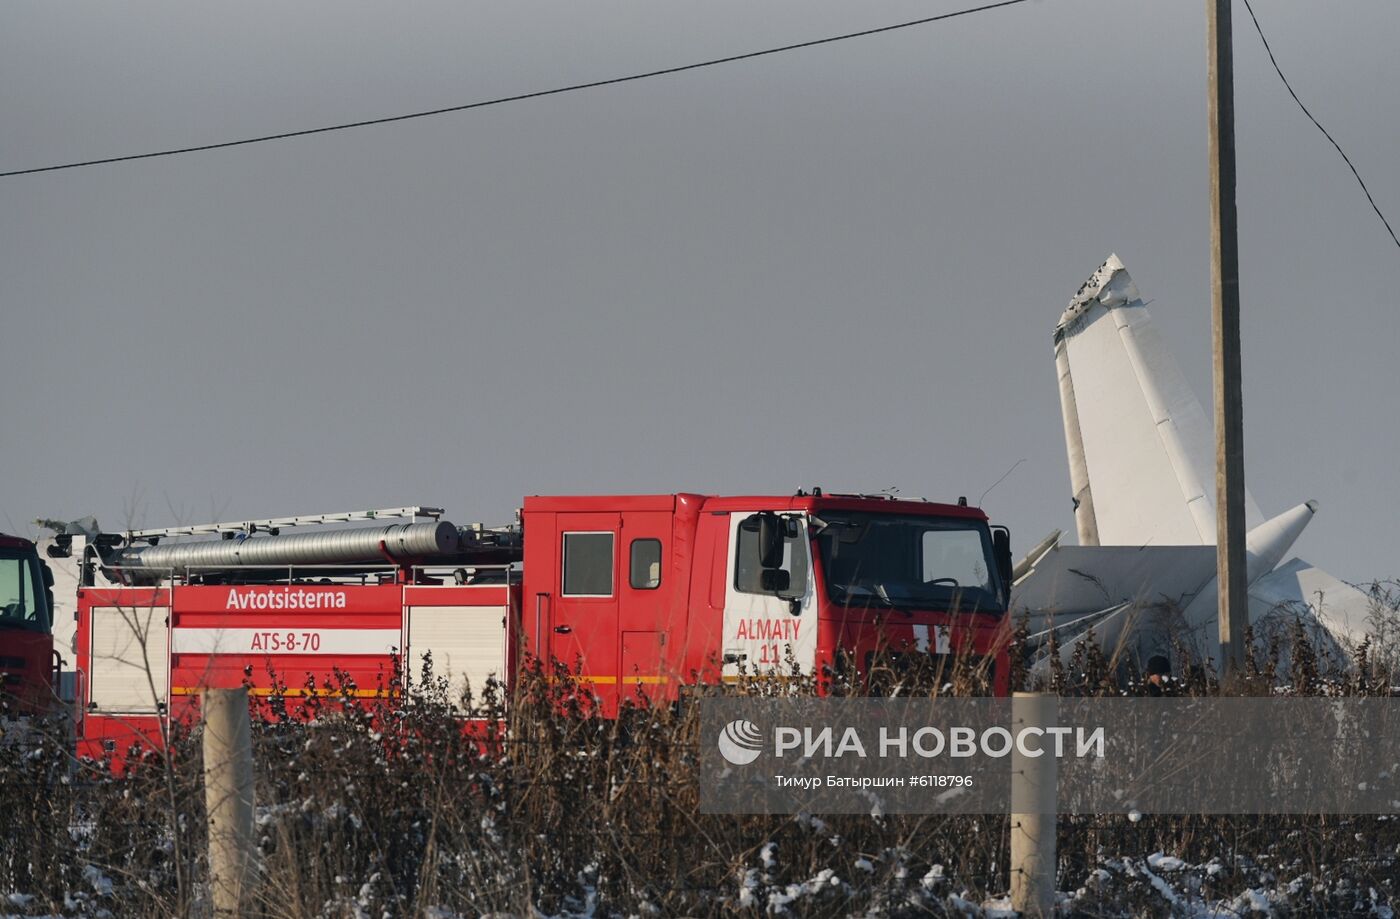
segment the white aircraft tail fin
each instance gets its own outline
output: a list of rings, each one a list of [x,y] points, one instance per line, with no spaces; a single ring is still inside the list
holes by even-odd
[[[1078,534],[1080,545],[1213,545],[1215,541],[1214,456],[1212,425],[1159,336],[1129,274],[1116,256],[1110,256],[1072,298],[1053,334]],[[1256,503],[1246,494],[1246,523],[1252,528],[1263,520]]]

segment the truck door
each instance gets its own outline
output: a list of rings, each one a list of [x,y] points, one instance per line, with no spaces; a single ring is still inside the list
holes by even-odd
[[[666,645],[669,631],[674,627],[670,617],[672,596],[677,580],[668,563],[672,537],[672,512],[635,511],[624,514],[621,544],[623,576],[620,580],[618,626],[620,634],[619,691],[623,699],[665,700],[675,697],[674,668],[667,664]]]
[[[739,512],[731,516],[723,624],[723,675],[788,672],[794,663],[805,673],[811,673],[815,666],[817,642],[817,609],[806,522],[796,516],[788,518],[792,531],[784,540],[783,570],[790,576],[789,589],[776,594],[762,590],[756,518]]]
[[[618,606],[620,562],[620,516],[615,513],[561,513],[556,516],[559,547],[547,637],[552,658],[579,672],[584,683],[591,685],[609,711],[615,705],[619,663]]]

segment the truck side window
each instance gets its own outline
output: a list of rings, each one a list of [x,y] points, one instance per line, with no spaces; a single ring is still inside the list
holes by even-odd
[[[647,538],[632,540],[630,550],[630,586],[634,589],[649,590],[659,588],[661,581],[662,544],[660,540]]]
[[[604,597],[613,595],[613,554],[614,534],[610,532],[565,532],[563,536],[563,563],[562,594],[566,596],[591,596]]]
[[[747,593],[773,595],[761,587],[760,549],[756,522],[751,527],[746,520],[737,529],[735,576],[735,589]],[[778,595],[785,598],[800,598],[805,594],[808,574],[807,551],[801,528],[797,534],[785,537],[782,569],[788,571],[790,576],[790,585],[788,590],[782,592]]]

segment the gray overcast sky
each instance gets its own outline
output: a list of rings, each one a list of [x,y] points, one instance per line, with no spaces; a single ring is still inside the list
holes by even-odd
[[[1210,404],[1203,3],[1154,0],[1045,0],[972,17],[703,71],[426,120],[174,158],[0,180],[1,527],[28,533],[32,517],[96,514],[108,528],[419,503],[443,503],[456,523],[505,520],[525,493],[900,489],[903,495],[975,498],[1019,458],[1026,460],[985,502],[1023,549],[1053,527],[1074,531],[1049,333],[1070,295],[1111,250],[1124,258],[1190,381]],[[683,63],[954,10],[961,2],[658,2],[74,4],[11,0],[0,13],[0,170],[215,141],[455,104]],[[1400,575],[1395,535],[1400,257],[1341,161],[1285,95],[1239,3],[1235,9],[1247,466],[1251,489],[1267,514],[1316,496],[1323,506],[1297,551],[1350,580]],[[1255,0],[1293,85],[1351,155],[1394,223],[1400,216],[1400,3]]]

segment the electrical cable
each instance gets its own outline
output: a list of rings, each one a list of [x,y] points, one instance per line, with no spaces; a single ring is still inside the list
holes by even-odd
[[[1297,95],[1278,63],[1249,0],[1244,0],[1245,6],[1259,35],[1273,67],[1295,102],[1307,117],[1327,139],[1342,157],[1360,185],[1372,208],[1383,223],[1393,242],[1400,248],[1400,241],[1387,219],[1376,203],[1369,189],[1351,160],[1341,146],[1322,125]]]
[[[429,117],[646,79],[735,62],[903,29],[1024,3],[1030,0],[1002,0],[993,3],[900,23],[652,71],[424,111],[201,145],[0,172],[2,178],[213,150]]]

